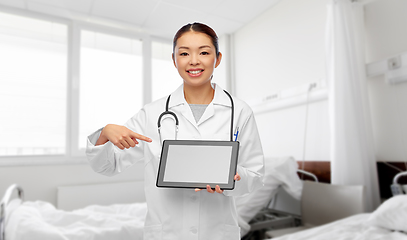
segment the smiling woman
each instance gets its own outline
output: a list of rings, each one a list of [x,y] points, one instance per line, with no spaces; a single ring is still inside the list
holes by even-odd
[[[87,156],[91,166],[96,172],[110,176],[117,174],[139,161],[144,161],[145,192],[149,208],[144,229],[144,238],[149,240],[160,239],[164,236],[168,239],[187,239],[240,240],[240,234],[234,197],[244,195],[261,187],[264,171],[263,153],[253,113],[249,106],[241,100],[231,96],[218,85],[211,82],[214,70],[220,63],[222,56],[218,49],[217,36],[208,26],[198,23],[186,25],[179,30],[174,38],[173,55],[173,62],[184,83],[170,95],[146,105],[123,126],[110,124],[88,136]],[[156,186],[157,175],[163,140],[174,140],[174,128],[178,130],[175,139],[190,141],[208,140],[228,142],[233,134],[233,127],[236,127],[235,142],[239,132],[239,158],[237,170],[232,172],[236,187],[232,190],[221,189],[217,184],[213,190],[207,181],[203,182],[203,189],[185,188],[172,188],[164,189]],[[207,158],[199,158],[200,163],[215,172],[221,167],[220,162],[206,161]],[[203,113],[196,118],[196,104],[203,105]],[[190,171],[189,166],[185,166],[179,171]],[[177,116],[176,128],[171,116]]]

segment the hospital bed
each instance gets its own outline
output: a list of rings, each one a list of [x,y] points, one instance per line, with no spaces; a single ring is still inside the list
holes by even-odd
[[[28,201],[24,202],[24,193],[22,188],[15,184],[8,188],[0,204],[1,211],[0,220],[0,240],[18,240],[22,239],[43,240],[78,240],[89,239],[100,240],[123,239],[130,239],[139,240],[143,239],[143,229],[147,208],[146,203],[119,204],[115,204],[107,206],[99,205],[92,205],[71,211],[56,209],[51,203],[40,201]],[[18,197],[13,199],[11,198],[14,192],[17,192]]]
[[[277,158],[265,158],[265,165],[264,186],[249,195],[236,198],[236,203],[238,215],[239,225],[241,229],[241,235],[244,240],[253,239],[261,239],[266,230],[298,226],[301,222],[299,207],[297,207],[297,211],[283,211],[286,209],[294,210],[298,204],[301,197],[303,183],[299,177],[298,172],[311,176],[311,178],[316,179],[315,175],[298,169],[298,165],[294,158],[290,157],[281,157]]]
[[[113,239],[142,239],[144,222],[147,209],[146,202],[127,204],[116,204],[110,205],[106,202],[100,202],[96,205],[91,204],[102,197],[95,197],[93,193],[94,186],[64,187],[59,196],[57,203],[58,209],[48,202],[38,201],[24,201],[24,191],[19,185],[13,185],[8,188],[1,201],[0,234],[0,240],[11,240],[30,239],[52,240],[67,239],[92,239],[96,240]],[[279,189],[283,189],[299,200],[301,193],[302,183],[297,174],[298,166],[296,161],[291,157],[283,157],[281,158],[266,158],[266,173],[264,178],[265,186],[248,195],[237,198],[236,203],[238,212],[239,224],[242,230],[242,236],[252,228],[260,228],[253,225],[252,220],[257,213],[261,211],[270,204],[270,200],[274,198]],[[92,201],[83,200],[94,197]],[[17,195],[16,199],[11,197]],[[79,198],[74,196],[82,196]]]
[[[275,196],[270,199],[269,203],[252,218],[249,223],[250,225],[250,234],[246,235],[244,239],[263,239],[267,230],[274,230],[279,229],[283,230],[299,227],[303,222],[301,213],[300,200],[298,200],[298,196],[293,196],[285,190],[283,183],[279,187]],[[304,175],[316,182],[318,182],[318,178],[312,173],[299,169],[297,169],[297,173],[302,176]],[[302,188],[306,187],[307,184],[306,181]],[[296,180],[295,176],[292,177]]]
[[[301,228],[306,230],[291,233],[280,231],[271,231],[266,233],[275,236],[268,239],[279,240],[300,240],[304,239],[311,240],[323,240],[327,239],[336,240],[349,239],[368,240],[375,239],[398,240],[407,240],[407,227],[406,223],[407,215],[407,196],[404,188],[400,187],[401,191],[393,192],[397,194],[380,205],[376,210],[371,213],[360,213],[352,214],[352,211],[358,211],[359,206],[355,206],[350,203],[355,201],[343,199],[337,202],[347,202],[347,206],[339,206],[335,202],[335,206],[320,212],[318,208],[324,208],[319,201],[311,208],[306,204],[301,206],[308,207],[303,210],[303,214],[308,215],[313,211],[318,213],[319,217],[314,219],[320,222],[313,222],[313,219],[307,219],[307,216],[302,216],[303,221],[307,224]],[[316,193],[308,190],[309,188],[308,184],[304,184],[303,193],[309,192],[314,197],[304,196],[307,198],[316,200],[321,197]],[[336,210],[345,211],[341,214],[349,216],[343,218],[333,219],[339,215],[331,212]],[[407,172],[396,175],[392,188],[397,184],[397,179],[401,176],[406,176]],[[328,212],[324,217],[323,215]]]

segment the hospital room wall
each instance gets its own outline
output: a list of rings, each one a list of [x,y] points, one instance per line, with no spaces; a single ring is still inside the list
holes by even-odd
[[[310,83],[325,84],[325,27],[327,6],[328,0],[284,0],[266,11],[251,22],[236,32],[233,37],[235,60],[235,92],[237,96],[247,101],[264,97],[283,90]],[[329,151],[330,145],[328,105],[327,99],[309,104],[307,125],[305,129],[306,115],[306,105],[302,105],[259,114],[255,114],[266,156],[294,156],[297,160],[314,161],[329,161]],[[368,79],[369,97],[376,151],[377,161],[407,161],[407,83],[394,86],[386,85],[383,75]],[[377,0],[368,2],[365,6],[365,19],[366,63],[378,61],[407,51],[407,2],[402,0]],[[307,132],[306,140],[304,149],[304,132]]]
[[[396,85],[390,85],[386,83],[384,75],[380,75],[369,79],[369,89],[373,127],[375,136],[377,159],[383,161],[407,161],[407,82]],[[378,0],[365,5],[366,42],[367,46],[366,57],[366,62],[370,63],[383,60],[407,52],[407,1],[403,0]]]
[[[236,95],[246,101],[263,97],[309,83],[325,84],[324,47],[324,32],[326,17],[326,0],[284,0],[268,10],[235,33],[234,38]],[[307,108],[305,104],[264,113],[256,114],[256,118],[265,155],[270,157],[291,156],[298,160],[302,160],[304,154],[306,160],[325,161],[329,159],[329,123],[327,107],[327,100],[308,104],[308,116],[306,116]],[[305,131],[307,131],[305,153],[304,149],[304,141]],[[308,122],[305,129],[306,117]]]

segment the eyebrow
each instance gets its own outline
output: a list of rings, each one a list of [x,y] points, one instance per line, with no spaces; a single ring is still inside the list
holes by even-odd
[[[212,48],[208,45],[202,45],[204,46],[200,46],[199,49],[206,48]],[[177,49],[188,49],[190,48],[185,46],[181,46]]]

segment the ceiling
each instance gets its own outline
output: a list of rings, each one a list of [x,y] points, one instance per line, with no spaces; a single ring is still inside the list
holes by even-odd
[[[205,23],[214,28],[219,36],[232,33],[242,27],[264,11],[278,3],[280,0],[206,0],[202,1],[192,0],[0,0],[0,6],[10,7],[23,9],[71,19],[123,26],[141,31],[160,38],[171,39],[177,30],[185,24],[197,21]]]

